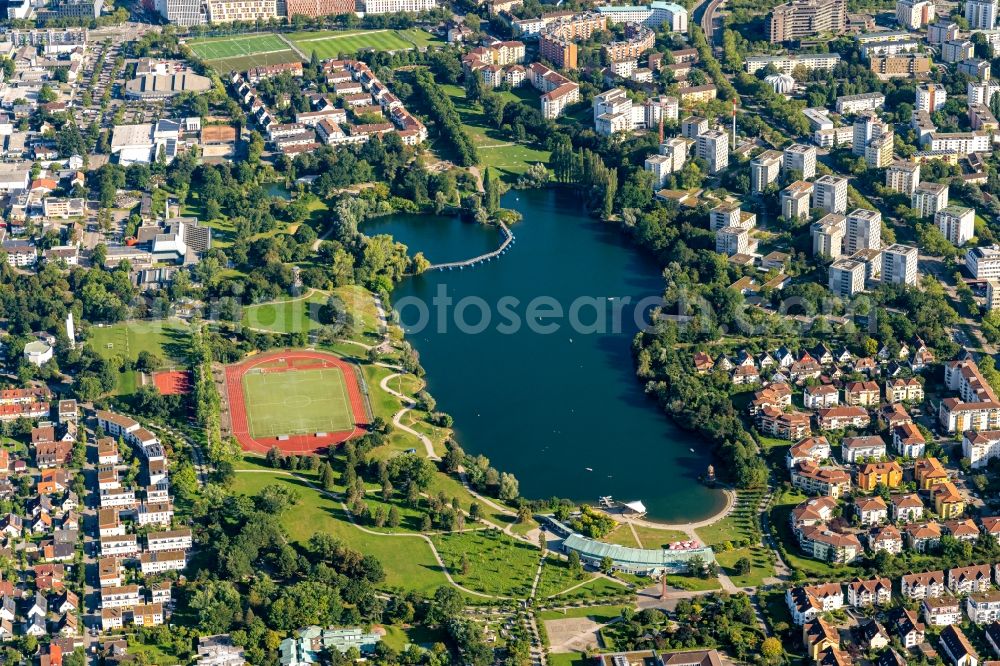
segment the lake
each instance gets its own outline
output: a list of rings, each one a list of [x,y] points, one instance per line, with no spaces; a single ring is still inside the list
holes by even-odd
[[[467,452],[486,455],[498,470],[512,472],[518,478],[522,495],[533,498],[557,496],[596,504],[599,496],[610,495],[620,501],[643,500],[651,518],[671,522],[696,520],[717,512],[725,503],[724,495],[698,482],[711,459],[709,443],[676,427],[644,393],[635,376],[630,344],[638,328],[631,305],[661,292],[662,279],[657,266],[611,226],[591,219],[572,193],[554,190],[508,192],[502,205],[520,212],[524,219],[513,227],[516,241],[501,258],[461,270],[432,271],[404,280],[393,293],[394,305],[425,370],[428,388],[441,410],[453,415],[456,438]],[[498,230],[451,217],[398,215],[367,222],[362,229],[368,235],[387,233],[409,246],[411,255],[421,250],[433,264],[462,260],[496,249],[501,239]],[[612,325],[618,310],[621,326]]]

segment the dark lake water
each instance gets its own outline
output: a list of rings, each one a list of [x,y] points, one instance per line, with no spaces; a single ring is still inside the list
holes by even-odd
[[[725,497],[698,482],[711,459],[706,442],[677,428],[644,393],[636,378],[629,346],[638,326],[625,297],[633,304],[661,293],[659,269],[614,229],[588,217],[576,199],[568,192],[544,190],[510,192],[502,205],[519,211],[524,219],[513,228],[517,240],[501,258],[463,270],[433,271],[402,281],[392,296],[405,327],[428,323],[406,333],[427,372],[428,388],[442,410],[454,416],[456,436],[467,452],[487,455],[498,470],[515,473],[524,496],[535,498],[557,496],[593,503],[606,494],[622,501],[643,500],[652,518],[677,522],[703,518],[723,507]],[[400,215],[365,223],[365,234],[389,233],[415,253],[421,250],[433,264],[470,258],[498,247],[500,232],[455,218]],[[619,330],[613,325],[615,309],[623,313]],[[443,295],[452,300],[448,306],[432,300]],[[563,316],[537,316],[561,308]]]

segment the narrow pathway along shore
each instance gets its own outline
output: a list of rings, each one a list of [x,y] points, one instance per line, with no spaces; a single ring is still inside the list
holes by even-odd
[[[709,526],[725,518],[732,512],[736,505],[736,492],[729,489],[724,489],[727,501],[726,506],[714,515],[699,521],[678,524],[657,522],[639,518],[632,518],[613,513],[608,514],[617,521],[633,525],[637,525],[652,529],[667,530],[685,532],[691,539],[700,540],[695,531],[696,529]]]

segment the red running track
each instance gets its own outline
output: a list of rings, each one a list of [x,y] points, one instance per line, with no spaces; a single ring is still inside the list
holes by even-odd
[[[299,454],[312,453],[363,434],[369,422],[356,367],[331,354],[316,351],[286,350],[258,355],[240,363],[225,367],[226,388],[229,405],[232,433],[244,450],[265,455],[275,445],[285,454]],[[263,372],[282,372],[292,369],[299,370],[334,366],[340,368],[344,376],[355,424],[352,430],[328,433],[323,436],[309,435],[293,435],[285,439],[252,437],[249,430],[243,386],[243,377],[247,372],[266,364],[271,364]],[[301,363],[310,360],[316,363]],[[274,366],[275,361],[282,362]]]

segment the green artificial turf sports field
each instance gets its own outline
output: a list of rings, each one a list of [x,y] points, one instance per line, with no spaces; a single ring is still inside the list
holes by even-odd
[[[316,368],[281,372],[248,372],[243,379],[249,429],[252,437],[269,438],[285,435],[338,432],[352,429],[354,425],[353,415],[343,373],[339,368]]]

